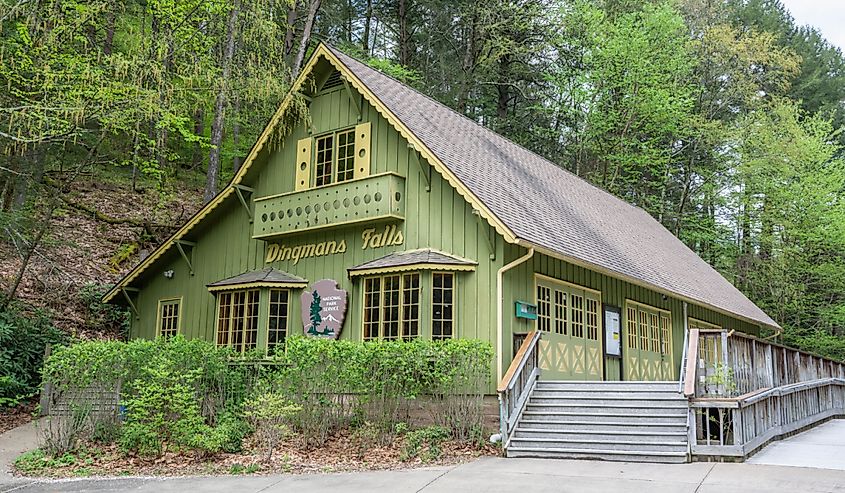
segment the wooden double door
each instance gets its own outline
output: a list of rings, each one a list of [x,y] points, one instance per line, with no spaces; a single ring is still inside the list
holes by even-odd
[[[670,312],[634,302],[628,301],[625,308],[625,338],[624,359],[623,363],[625,380],[666,381],[675,379],[672,351],[672,325]]]
[[[601,293],[543,276],[537,276],[535,280],[535,291],[538,316],[535,328],[543,333],[539,345],[539,365],[545,379],[556,380],[601,380],[603,376],[603,352],[600,338],[602,334],[601,305]]]

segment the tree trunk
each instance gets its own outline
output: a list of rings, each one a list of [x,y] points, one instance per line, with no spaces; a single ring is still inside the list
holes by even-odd
[[[204,202],[208,202],[217,194],[217,185],[220,168],[220,157],[222,142],[227,90],[231,73],[231,64],[234,53],[237,23],[240,7],[240,0],[235,0],[228,15],[226,42],[222,64],[222,74],[215,103],[211,132],[211,146],[206,184],[204,192]]]
[[[406,0],[398,0],[398,15],[399,37],[399,63],[404,66],[409,66],[410,51],[409,44],[410,42],[407,23],[407,9]]]
[[[312,31],[315,19],[321,4],[321,0],[311,0],[309,5],[308,12],[301,39],[300,38],[299,48],[296,57],[292,66],[292,73],[291,77],[294,81],[299,75],[308,45],[309,45]]]
[[[233,147],[234,151],[233,164],[233,170],[236,174],[238,172],[242,163],[242,160],[239,148],[240,134],[239,114],[240,108],[240,99],[236,96],[233,101],[233,116],[232,120],[233,124]]]
[[[114,11],[117,7],[114,4],[107,15],[106,22],[106,26],[105,37],[103,45],[103,50],[104,54],[109,55],[112,53],[113,47],[113,40],[115,32],[115,22],[116,16]]]
[[[510,74],[511,56],[506,54],[499,59],[497,93],[497,102],[496,106],[497,122],[497,130],[502,131],[505,127],[508,114],[508,107],[510,99]]]
[[[467,105],[476,61],[476,36],[477,12],[475,8],[469,20],[470,24],[465,31],[465,41],[466,47],[462,63],[463,77],[457,103],[459,111],[466,115],[468,111]]]
[[[364,29],[362,39],[362,49],[365,55],[370,55],[370,34],[373,10],[372,4],[372,0],[367,0],[366,5],[364,23]]]
[[[293,2],[292,6],[289,8],[286,23],[287,28],[286,30],[284,44],[284,57],[289,64],[291,63],[290,56],[293,49],[296,29],[295,28],[295,24],[297,17],[296,2]]]
[[[52,218],[54,211],[54,206],[47,211],[47,217],[41,223],[38,231],[35,237],[30,244],[23,256],[20,267],[12,284],[6,294],[4,299],[0,300],[0,310],[5,309],[14,297],[22,281],[32,256],[40,244],[44,235],[51,224]]]

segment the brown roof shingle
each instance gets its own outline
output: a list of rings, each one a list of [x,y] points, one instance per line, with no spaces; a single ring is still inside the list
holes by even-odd
[[[631,205],[424,95],[329,46],[330,50],[358,80],[362,83],[519,239],[598,268],[760,324],[777,327],[777,323],[644,210]]]
[[[374,269],[387,269],[397,267],[417,265],[440,265],[445,267],[454,266],[461,266],[465,267],[477,265],[476,262],[432,249],[427,248],[423,249],[393,252],[384,256],[347,269],[351,274],[357,271],[362,271]]]
[[[207,287],[211,288],[228,286],[232,285],[253,284],[284,284],[307,285],[307,280],[286,272],[271,268],[254,271],[250,271],[231,277],[208,284]]]

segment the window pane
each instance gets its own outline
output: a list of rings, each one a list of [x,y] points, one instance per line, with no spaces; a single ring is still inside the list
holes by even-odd
[[[364,282],[364,332],[363,336],[365,340],[369,340],[378,338],[379,334],[381,282],[381,278],[366,278]]]
[[[326,135],[328,136],[318,137],[316,141],[315,179],[315,186],[326,185],[332,183],[333,143],[334,145],[333,135]]]
[[[180,306],[180,300],[170,300],[168,301],[163,301],[159,303],[159,336],[165,338],[174,337],[178,332],[178,326]]]
[[[283,349],[287,334],[289,290],[271,289],[270,296],[268,330],[268,354],[273,354]]]
[[[217,339],[217,346],[228,346],[230,338],[231,307],[232,297],[231,293],[221,293],[218,297],[218,316]]]
[[[354,172],[355,133],[354,135],[354,129],[337,134],[338,143],[337,148],[337,182],[353,179]]]
[[[412,274],[404,274],[403,279],[402,306],[402,336],[404,340],[409,340],[418,337],[419,333],[419,306],[420,284],[420,276],[417,272]]]
[[[537,326],[538,330],[547,332],[550,330],[551,320],[551,311],[550,307],[551,295],[551,289],[545,286],[537,285],[537,313],[538,311]]]
[[[450,273],[433,273],[432,312],[432,338],[435,340],[441,340],[451,338],[454,332],[453,327],[453,282],[454,276]]]
[[[400,285],[400,275],[384,276],[383,299],[383,309],[382,338],[390,340],[395,339],[399,337]]]

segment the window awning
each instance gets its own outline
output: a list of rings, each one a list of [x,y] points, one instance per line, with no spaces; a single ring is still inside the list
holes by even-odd
[[[385,256],[369,261],[348,269],[349,277],[365,275],[417,270],[474,271],[478,262],[432,249],[418,249],[391,253]]]
[[[235,276],[218,281],[207,285],[208,290],[212,292],[218,291],[251,288],[265,287],[282,288],[290,287],[295,288],[303,288],[307,286],[307,280],[280,270],[272,268],[267,268],[262,270],[246,272]]]

